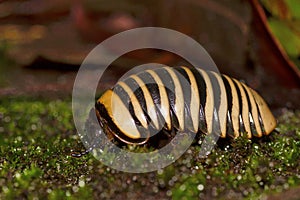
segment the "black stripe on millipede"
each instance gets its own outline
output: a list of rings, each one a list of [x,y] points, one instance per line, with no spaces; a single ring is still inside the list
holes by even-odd
[[[216,116],[214,113],[214,115],[212,125],[213,129],[213,133],[214,132],[219,135],[221,134],[220,122],[218,114],[219,114],[218,112],[220,107],[221,99],[221,91],[219,83],[217,79],[212,73],[213,72],[207,71],[208,76],[210,79],[212,85],[214,100],[214,112],[217,112]]]
[[[234,131],[231,117],[232,115],[232,105],[233,101],[232,96],[232,90],[228,81],[226,77],[222,75],[222,79],[224,84],[227,96],[227,104],[228,108],[227,115],[226,129],[226,133],[229,137],[233,138],[234,136]]]
[[[185,129],[190,130],[192,130],[193,125],[190,107],[191,101],[191,83],[190,78],[185,70],[181,67],[176,67],[175,69],[174,67],[177,76],[180,82],[183,94],[184,100],[184,120],[185,126],[184,124]]]
[[[155,107],[155,111],[158,118],[159,126],[159,128],[166,126],[166,124],[165,120],[160,111],[161,103],[161,98],[158,84],[157,83],[150,73],[149,74],[146,70],[145,72],[143,72],[136,75],[143,81],[149,92],[154,103]],[[153,73],[155,73],[154,69],[153,71],[152,69]]]
[[[128,87],[132,90],[140,105],[147,120],[148,124],[149,124],[151,120],[147,112],[147,107],[145,97],[140,85],[132,78],[128,78],[123,81],[123,82],[128,85]]]
[[[249,111],[248,117],[249,115],[249,119],[251,134],[255,136],[258,136],[257,131],[255,127],[255,123],[253,118],[252,107],[250,100],[249,95],[243,84],[241,84],[245,92],[247,99]]]
[[[207,133],[207,125],[204,108],[205,108],[206,103],[206,99],[207,93],[206,94],[207,87],[204,79],[199,71],[195,68],[192,68],[190,69],[194,76],[196,80],[198,91],[200,99],[199,119],[199,130],[205,133]]]
[[[263,134],[267,134],[266,133],[263,122],[260,111],[259,106],[255,98],[254,98],[256,106],[257,106],[258,114],[259,123]]]
[[[176,99],[175,92],[175,87],[174,82],[171,76],[167,70],[163,68],[161,68],[153,70],[160,78],[161,79],[166,90],[170,107],[171,124],[171,126],[177,129],[179,128],[179,122],[177,117],[177,113],[175,111],[175,103]]]
[[[154,104],[159,105],[161,104],[161,99],[159,91],[159,88],[155,80],[150,73],[146,72],[143,72],[136,75],[145,83],[145,84],[148,90],[149,91],[154,102]]]
[[[201,106],[204,108],[206,104],[206,94],[207,96],[206,91],[207,87],[204,79],[198,70],[194,68],[191,69],[191,70],[196,80],[199,93],[200,101]]]

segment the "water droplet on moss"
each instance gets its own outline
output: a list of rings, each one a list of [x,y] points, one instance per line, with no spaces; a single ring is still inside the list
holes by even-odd
[[[197,187],[197,188],[199,191],[203,191],[204,187],[202,184],[199,184]]]
[[[259,185],[262,186],[264,185],[264,182],[261,181],[260,183],[259,181]]]
[[[21,174],[17,172],[15,175],[15,176],[18,180],[21,176]]]
[[[8,123],[9,121],[10,123],[11,119],[9,116],[5,116],[4,118],[4,122]]]
[[[173,176],[172,179],[175,183],[178,179],[178,177],[177,176]]]
[[[71,195],[70,191],[66,191],[66,195],[67,197],[71,196]]]
[[[160,187],[165,187],[165,181],[163,179],[159,179],[158,182]]]
[[[36,124],[32,124],[31,126],[31,130],[33,130],[33,131],[37,129],[37,125]]]
[[[170,197],[172,195],[172,191],[170,190],[169,189],[166,193],[166,195]]]
[[[17,139],[16,140],[20,142],[22,141],[22,137],[20,136],[19,136],[15,138]]]
[[[82,180],[78,180],[80,181],[78,183],[79,187],[84,187],[85,185],[85,184],[84,180],[80,179]]]
[[[241,174],[240,176],[239,174],[237,177],[237,180],[241,180],[242,178]]]
[[[246,196],[250,193],[246,190],[245,190],[242,192],[244,196]]]
[[[154,186],[152,189],[154,193],[158,193],[159,191],[158,187]]]
[[[184,184],[182,184],[179,189],[182,191],[185,191],[186,189],[186,185]]]
[[[72,189],[74,193],[78,192],[79,190],[80,189],[76,186],[73,186]]]
[[[262,179],[259,175],[255,175],[255,178],[257,182],[260,182]]]

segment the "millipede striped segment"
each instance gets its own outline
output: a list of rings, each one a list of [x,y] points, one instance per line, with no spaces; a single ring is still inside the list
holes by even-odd
[[[133,139],[137,139],[141,137],[140,133],[136,127],[135,121],[133,120],[130,112],[122,100],[119,95],[117,95],[110,90],[108,90],[102,97],[100,101],[99,100],[99,104],[106,105],[112,105],[110,106],[105,108],[104,112],[101,112],[101,110],[99,110],[102,115],[105,111],[106,116],[104,115],[102,116],[107,118],[106,119],[106,120],[112,122],[108,125],[113,126],[113,125],[116,127],[110,127],[114,132],[116,128],[126,136]],[[99,109],[99,106],[95,108]],[[123,119],[127,119],[126,121]]]
[[[218,74],[214,72],[212,72],[212,74],[214,77],[219,89],[218,88],[219,92],[217,96],[215,94],[215,99],[219,102],[217,107],[218,108],[217,113],[217,115],[219,119],[220,136],[224,138],[226,137],[227,126],[226,125],[227,119],[228,105],[227,98],[227,94],[225,86],[221,76]]]
[[[144,95],[145,102],[146,106],[147,113],[149,116],[155,127],[155,128],[159,129],[159,125],[158,118],[156,110],[156,105],[155,107],[154,101],[150,93],[149,89],[145,86],[143,81],[137,76],[136,75],[132,75],[132,77],[137,83],[140,87],[142,91],[142,95]]]
[[[246,92],[247,97],[248,101],[249,109],[249,116],[250,124],[252,135],[257,136],[255,137],[260,137],[263,135],[259,122],[259,114],[257,108],[257,104],[256,106],[255,100],[253,96],[253,95],[248,87],[243,83],[241,84]]]
[[[158,100],[156,103],[158,106],[158,108],[166,124],[166,128],[169,130],[171,130],[171,120],[170,109],[170,105],[166,89],[161,79],[158,75],[157,73],[152,70],[147,70],[146,73],[147,73],[152,77],[154,82],[157,84],[157,90],[159,91],[151,94],[158,94],[154,96],[151,97],[155,100],[153,101]]]
[[[201,69],[182,67],[163,67],[144,71],[130,76],[123,80],[118,82],[115,87],[107,91],[97,100],[96,107],[98,119],[101,125],[105,124],[105,128],[118,139],[123,142],[132,144],[136,143],[141,144],[145,143],[153,134],[163,132],[171,133],[181,131],[188,131],[197,134],[216,134],[223,138],[228,137],[235,138],[245,133],[248,138],[259,137],[269,134],[276,127],[276,121],[266,103],[258,93],[239,81],[226,75],[221,75],[211,71],[205,71]]]
[[[190,87],[190,100],[189,105],[191,121],[192,121],[192,125],[191,130],[194,132],[198,132],[199,128],[199,117],[200,101],[199,90],[196,78],[190,69],[186,67],[182,67],[186,74],[189,79]]]
[[[235,79],[233,79],[239,92],[241,101],[241,106],[242,106],[239,114],[240,116],[240,127],[242,132],[246,132],[249,139],[250,137],[251,139],[251,131],[249,117],[249,107],[247,99],[246,94],[240,82]]]
[[[229,123],[229,121],[231,121],[233,129],[234,135],[234,137],[238,137],[240,133],[240,117],[241,103],[240,97],[237,90],[235,85],[232,79],[225,75],[222,76],[226,78],[223,78],[225,84],[227,82],[229,85],[229,89],[227,89],[227,96],[231,96],[231,99],[228,99],[228,107],[232,109],[228,110],[229,113],[228,114],[227,123]],[[227,135],[232,136],[228,129],[227,134]]]
[[[214,108],[214,96],[213,87],[210,79],[207,73],[203,70],[198,69],[200,70],[199,71],[202,76],[206,86],[207,87],[202,89],[206,91],[206,97],[203,97],[207,100],[205,100],[204,111],[206,123],[207,129],[207,133],[210,134],[211,134],[213,130],[213,126],[214,118],[213,120]]]

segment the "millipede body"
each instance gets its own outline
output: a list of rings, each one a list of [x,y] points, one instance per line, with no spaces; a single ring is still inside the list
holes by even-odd
[[[173,133],[188,131],[197,134],[216,134],[223,138],[229,137],[234,139],[245,133],[248,138],[257,137],[261,137],[270,133],[276,126],[276,121],[268,106],[261,96],[255,91],[249,87],[233,78],[210,71],[206,71],[198,68],[178,67],[163,67],[143,71],[132,75],[120,81],[112,88],[106,91],[96,102],[96,113],[99,122],[104,131],[109,137],[128,144],[146,144],[150,137],[156,134],[158,141],[162,133],[172,136]]]

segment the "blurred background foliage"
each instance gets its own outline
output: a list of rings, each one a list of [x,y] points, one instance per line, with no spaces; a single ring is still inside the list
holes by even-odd
[[[276,1],[268,0],[260,0],[268,13],[268,22],[273,33],[278,39],[283,47],[286,51],[289,56],[300,69],[300,1],[296,0],[280,0]]]
[[[279,52],[276,44],[272,46],[275,41],[269,41],[269,34],[265,31],[261,31],[260,25],[256,20],[261,17],[256,14],[256,6],[260,4],[255,0],[248,1],[244,0],[227,1],[223,0],[198,0],[176,1],[167,0],[162,2],[155,0],[140,1],[136,0],[113,1],[95,0],[78,0],[74,1],[66,0],[41,1],[37,0],[11,0],[0,2],[0,50],[2,57],[1,68],[0,95],[22,95],[31,94],[52,96],[59,95],[71,96],[72,88],[76,73],[85,57],[97,44],[116,33],[133,28],[147,26],[156,26],[168,28],[179,31],[190,36],[197,41],[206,49],[213,59],[221,72],[245,81],[253,88],[264,94],[267,101],[276,106],[284,104],[288,101],[294,106],[298,103],[292,99],[283,99],[278,96],[287,96],[286,87],[295,88],[300,87],[300,72]],[[110,67],[101,83],[100,92],[114,84],[120,76],[134,66],[150,62],[160,63],[172,66],[187,64],[182,58],[167,52],[149,49],[131,52],[117,59]],[[295,42],[290,42],[294,55],[291,59],[297,62]],[[297,16],[297,8],[293,7],[287,16]],[[294,1],[288,1],[287,5],[291,5]],[[275,96],[276,91],[283,94]],[[270,11],[273,6],[266,6]],[[298,92],[293,91],[296,96]],[[289,36],[283,38],[293,38]]]

